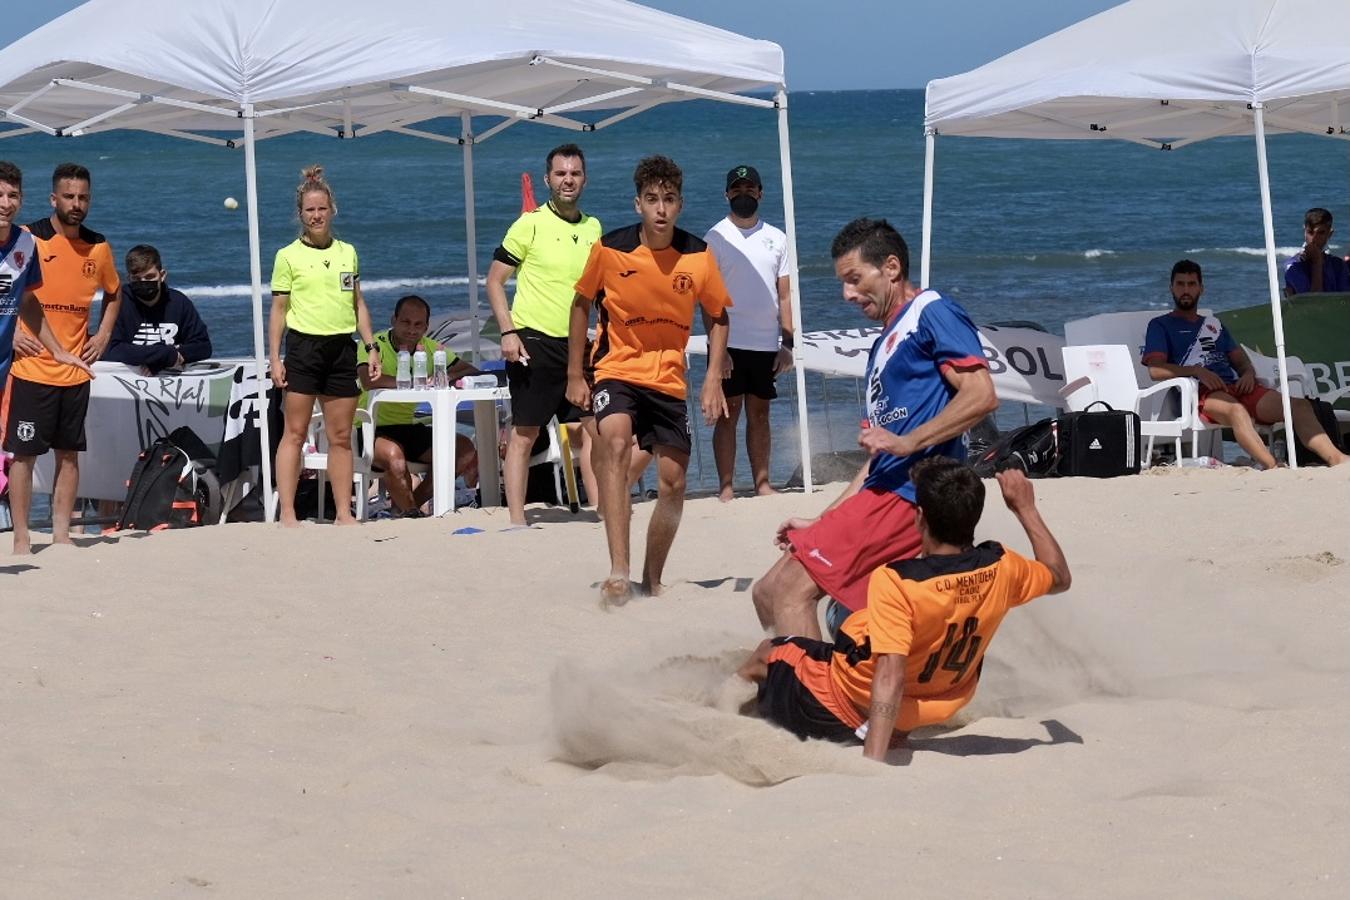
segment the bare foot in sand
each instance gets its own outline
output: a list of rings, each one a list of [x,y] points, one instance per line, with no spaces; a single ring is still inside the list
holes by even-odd
[[[664,586],[658,581],[654,586],[646,579],[640,585],[641,592],[644,596],[659,597],[661,594]]]
[[[13,544],[12,555],[17,556],[26,556],[32,554],[31,545],[28,540],[20,540],[16,538]]]
[[[357,519],[353,516],[349,515],[344,517],[339,517],[335,519],[334,524],[338,526],[357,526],[361,524],[360,520]]]
[[[633,596],[632,584],[626,576],[611,576],[604,581],[601,586],[601,604],[602,608],[616,607],[625,605]]]
[[[718,494],[719,501],[723,503],[728,503],[734,499],[734,491],[732,486],[728,485],[721,488]]]
[[[295,529],[301,527],[301,522],[294,516],[283,516],[279,520],[278,525],[282,528]]]
[[[51,543],[53,545],[63,545],[74,546],[74,543],[69,534],[61,535],[55,535],[54,533]]]
[[[768,482],[765,482],[756,486],[756,496],[768,496],[777,494],[779,492],[771,486]]]

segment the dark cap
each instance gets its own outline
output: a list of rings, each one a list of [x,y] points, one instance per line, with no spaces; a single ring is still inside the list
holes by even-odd
[[[759,174],[755,168],[751,166],[737,166],[728,172],[726,178],[726,190],[730,191],[735,184],[740,181],[747,181],[755,187],[762,188],[762,182]]]

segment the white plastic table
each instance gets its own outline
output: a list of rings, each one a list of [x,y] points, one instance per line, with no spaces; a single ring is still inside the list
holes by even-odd
[[[493,387],[426,389],[377,389],[370,392],[368,407],[374,421],[376,406],[381,403],[429,403],[432,410],[432,439],[433,515],[441,516],[454,510],[456,411],[459,405],[470,402],[474,403],[474,435],[478,456],[480,493],[484,507],[497,506],[501,502],[499,482],[497,401],[509,399],[508,387]]]

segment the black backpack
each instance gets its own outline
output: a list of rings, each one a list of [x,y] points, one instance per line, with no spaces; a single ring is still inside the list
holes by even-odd
[[[122,514],[116,526],[117,530],[134,529],[150,531],[215,523],[220,518],[221,496],[219,485],[211,466],[215,461],[190,428],[182,427],[167,437],[161,437],[140,453],[127,483],[128,491]]]
[[[971,457],[971,466],[980,478],[990,478],[997,472],[1012,468],[1022,469],[1030,478],[1057,475],[1060,459],[1057,421],[1052,418],[1047,418],[1004,434],[991,447]]]
[[[1319,423],[1334,447],[1344,453],[1346,449],[1340,435],[1340,424],[1335,415],[1335,408],[1328,402],[1315,398],[1309,398],[1309,402]],[[1295,434],[1295,448],[1296,459],[1299,466],[1324,464],[1320,457],[1307,448]],[[1281,430],[1278,435],[1283,436]]]

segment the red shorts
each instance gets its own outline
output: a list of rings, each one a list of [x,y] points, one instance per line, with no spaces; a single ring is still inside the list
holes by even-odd
[[[1258,418],[1256,409],[1259,401],[1265,395],[1273,391],[1257,383],[1250,392],[1240,397],[1231,389],[1233,385],[1228,385],[1219,391],[1210,390],[1201,385],[1199,392],[1199,406],[1201,413],[1201,418],[1206,422],[1214,424],[1214,420],[1204,413],[1205,400],[1211,393],[1226,393],[1241,404],[1248,412],[1254,421],[1260,424],[1274,424],[1270,422],[1265,422]]]
[[[867,488],[825,513],[808,528],[787,532],[792,555],[803,565],[817,586],[852,612],[866,607],[868,582],[873,570],[888,563],[917,556],[922,546],[916,523],[914,504],[895,493]]]

